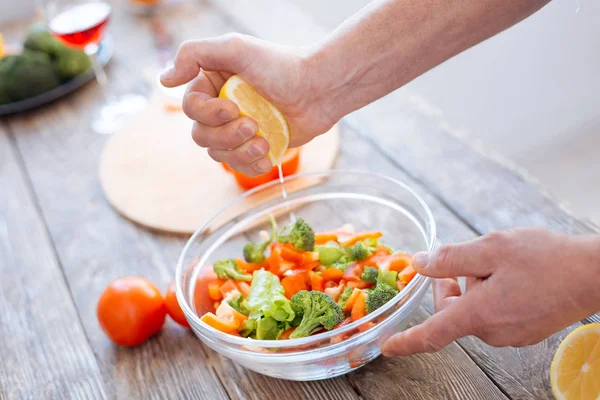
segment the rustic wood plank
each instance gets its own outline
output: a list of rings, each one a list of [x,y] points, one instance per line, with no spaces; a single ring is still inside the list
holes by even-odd
[[[36,207],[36,200],[32,196],[25,172],[21,167],[19,158],[4,126],[0,125],[0,209],[0,321],[0,353],[2,357],[0,364],[0,399],[27,398],[50,398],[105,399],[104,387],[97,363],[83,329],[42,219]]]
[[[96,302],[101,292],[110,281],[124,275],[145,276],[161,288],[166,288],[174,273],[176,263],[186,238],[149,232],[118,216],[105,201],[97,177],[99,156],[106,138],[91,132],[85,115],[100,100],[93,84],[66,99],[33,112],[12,118],[8,121],[16,133],[18,146],[23,154],[48,224],[85,328],[100,364],[110,398],[177,398],[234,399],[252,396],[256,386],[266,398],[284,398],[293,394],[285,383],[237,367],[236,380],[230,377],[232,363],[206,347],[190,332],[178,327],[170,321],[161,334],[136,349],[123,349],[112,345],[98,328],[95,316]],[[132,71],[153,70],[153,57],[147,20],[129,17],[116,10],[112,33],[124,41],[123,47],[118,47],[114,62],[109,69],[112,89],[127,90],[137,85]],[[189,5],[163,19],[179,39],[217,35],[233,30],[231,26],[207,4]],[[355,396],[352,388],[343,378],[325,383],[299,383],[294,386],[304,398],[325,399],[332,392]]]

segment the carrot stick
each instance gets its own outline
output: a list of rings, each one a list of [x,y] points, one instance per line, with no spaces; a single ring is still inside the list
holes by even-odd
[[[334,234],[328,233],[317,233],[315,236],[315,244],[318,245],[323,245],[331,241],[336,241],[338,240],[338,236]]]
[[[209,297],[213,300],[217,301],[221,299],[222,299],[222,295],[220,291],[220,286],[221,286],[220,282],[210,282],[208,285],[208,291]]]

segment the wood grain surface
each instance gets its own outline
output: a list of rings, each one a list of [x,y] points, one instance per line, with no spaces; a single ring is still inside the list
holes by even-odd
[[[547,373],[553,351],[566,332],[561,332],[538,345],[522,349],[494,349],[473,338],[464,338],[439,353],[394,359],[380,358],[347,376],[316,382],[291,382],[269,378],[240,367],[202,344],[192,333],[169,321],[161,333],[136,349],[122,349],[111,344],[98,327],[95,315],[96,300],[107,284],[120,276],[140,274],[164,290],[174,275],[176,262],[185,242],[184,238],[148,231],[119,216],[108,204],[100,187],[97,168],[106,137],[91,133],[88,115],[103,100],[95,83],[47,107],[3,120],[0,124],[0,266],[4,279],[0,280],[0,355],[0,398],[221,399],[380,399],[404,398],[437,399],[551,398]],[[574,219],[514,171],[496,163],[458,139],[439,122],[408,100],[386,98],[362,111],[342,127],[342,143],[337,166],[374,171],[405,181],[425,199],[435,215],[440,242],[465,241],[485,232],[517,224],[550,226],[574,233],[590,232],[586,225]],[[270,40],[273,36],[302,44],[324,34],[306,15],[290,9],[286,1],[257,0],[251,6],[238,0],[217,0],[219,11],[207,2],[190,2],[160,18],[177,39],[200,38],[236,31],[251,32]],[[150,91],[153,84],[146,77],[156,74],[156,56],[152,49],[150,19],[133,16],[116,9],[110,32],[119,39],[117,53],[109,70],[111,91]],[[420,323],[433,311],[429,296],[410,323]]]

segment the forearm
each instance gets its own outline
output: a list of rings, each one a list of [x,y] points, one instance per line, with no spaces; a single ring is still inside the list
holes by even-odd
[[[566,269],[571,274],[564,279],[579,280],[578,284],[582,289],[573,296],[572,301],[578,305],[585,317],[600,312],[600,290],[597,289],[600,284],[600,235],[587,235],[583,236],[577,236],[573,238],[575,246],[571,250],[571,257],[574,263]],[[574,273],[579,276],[573,276]]]
[[[396,89],[448,59],[513,25],[532,14],[550,1],[547,0],[376,0],[344,23],[322,42],[313,47],[307,59],[307,65],[313,73],[315,92],[320,98],[316,101],[331,105],[328,113],[336,120],[351,112],[364,106]]]

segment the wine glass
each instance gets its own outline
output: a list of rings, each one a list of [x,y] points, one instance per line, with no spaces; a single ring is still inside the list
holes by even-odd
[[[97,59],[97,54],[111,15],[111,5],[105,0],[42,0],[42,10],[46,18],[49,32],[60,41],[69,47],[82,50],[89,56],[97,81],[105,95],[106,101],[95,113],[91,122],[93,131],[102,134],[110,134],[116,132],[123,124],[127,117],[143,109],[147,101],[145,97],[137,94],[130,94],[115,96],[108,91],[108,78],[102,66]]]

